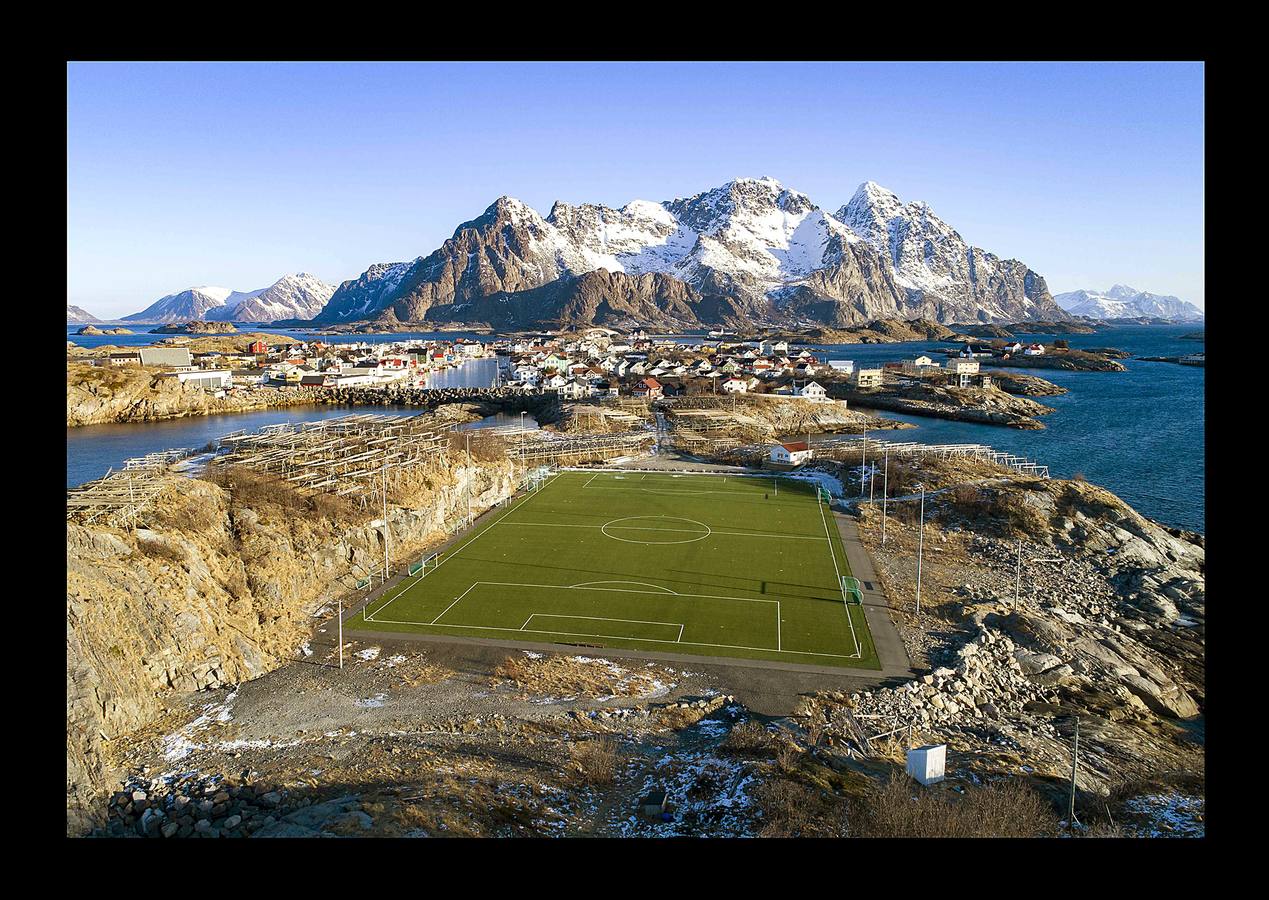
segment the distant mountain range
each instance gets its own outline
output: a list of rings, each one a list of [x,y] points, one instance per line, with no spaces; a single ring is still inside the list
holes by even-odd
[[[1096,319],[1114,319],[1143,317],[1169,319],[1184,322],[1200,321],[1204,319],[1204,312],[1193,304],[1173,296],[1164,296],[1138,290],[1125,285],[1116,285],[1107,291],[1078,290],[1055,295],[1054,300],[1071,315]]]
[[[80,307],[68,304],[67,311],[67,324],[89,324],[98,323],[102,321],[81,308]]]
[[[336,288],[311,275],[301,273],[284,276],[268,287],[246,292],[211,286],[192,287],[163,297],[140,312],[124,317],[123,321],[170,323],[202,320],[209,321],[268,322],[286,318],[310,319],[319,314]]]
[[[659,203],[636,200],[619,209],[557,202],[545,218],[515,198],[501,197],[479,217],[460,225],[441,247],[410,262],[374,264],[358,278],[341,284],[316,319],[320,325],[372,320],[377,322],[484,323],[498,328],[631,323],[681,326],[772,324],[854,325],[882,318],[929,319],[944,323],[1002,322],[1069,319],[1052,298],[1042,277],[1017,260],[1005,260],[967,243],[923,203],[903,203],[892,192],[868,181],[847,204],[831,214],[772,178],[742,178],[692,197]]]

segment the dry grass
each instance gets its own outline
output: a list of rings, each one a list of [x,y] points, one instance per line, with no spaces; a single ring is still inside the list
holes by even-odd
[[[507,441],[500,436],[482,429],[467,430],[450,432],[448,436],[449,455],[455,460],[465,461],[469,450],[473,461],[484,462],[497,462],[507,459]]]
[[[759,833],[761,837],[842,837],[846,835],[846,800],[831,793],[788,778],[775,777],[766,781],[755,790],[754,797],[763,814],[763,824]]]
[[[137,548],[145,556],[156,559],[162,559],[178,563],[185,563],[187,558],[186,554],[180,547],[166,541],[146,538],[139,538],[137,542]]]
[[[855,802],[851,819],[855,836],[892,838],[967,837],[1047,837],[1059,834],[1058,818],[1050,804],[1021,779],[1007,779],[987,785],[966,787],[963,794],[952,790],[945,785],[940,788],[923,787],[905,776],[893,776],[883,787],[865,800]]]
[[[720,750],[727,753],[774,756],[782,742],[778,736],[759,723],[751,720],[736,725],[719,745]]]
[[[373,517],[373,511],[362,508],[348,498],[324,493],[305,495],[285,481],[264,473],[242,466],[211,461],[205,470],[201,478],[223,488],[231,497],[231,506],[237,508],[250,508],[260,512],[271,509],[287,518],[326,519],[338,525],[354,525],[363,523]]]
[[[614,740],[607,738],[596,738],[573,744],[570,748],[570,761],[569,770],[576,783],[583,786],[607,786],[615,781],[619,763],[618,747]]]

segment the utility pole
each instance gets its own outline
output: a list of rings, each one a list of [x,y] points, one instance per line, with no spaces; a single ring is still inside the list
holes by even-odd
[[[864,481],[866,469],[867,431],[866,433],[866,427],[863,432],[863,446],[861,460],[861,490],[860,495],[862,498],[864,491]]]
[[[870,506],[874,503],[875,485],[875,471],[870,471],[868,480],[869,488],[869,502]]]
[[[1068,813],[1068,828],[1073,829],[1076,823],[1075,809],[1076,782],[1078,767],[1079,718],[1077,714],[1074,719],[1074,738],[1072,758],[1072,766]]]
[[[886,541],[886,529],[888,490],[888,444],[885,451],[885,457],[883,483],[883,509],[882,532],[882,547],[884,548]]]
[[[1020,592],[1021,557],[1022,549],[1022,540],[1019,538],[1017,550],[1016,576],[1015,583],[1015,594],[1012,611],[1016,613]]]
[[[387,514],[386,477],[387,461],[387,457],[385,452],[382,472],[383,476],[382,484],[383,502],[384,544],[385,559],[384,574],[383,578],[385,585],[389,575],[389,528]]]
[[[924,513],[924,485],[922,485],[920,499],[919,539],[917,569],[916,596],[916,613],[919,617],[920,609],[920,599],[923,553]]]
[[[470,438],[471,431],[468,429],[465,434],[467,465],[468,469],[466,483],[467,519],[467,523],[470,527],[471,519],[471,480],[472,476],[471,469]]]
[[[342,671],[343,665],[343,650],[342,627],[342,595],[338,601],[338,633],[339,655],[339,667]]]

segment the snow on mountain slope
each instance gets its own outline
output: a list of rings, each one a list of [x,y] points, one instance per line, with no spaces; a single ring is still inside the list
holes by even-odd
[[[287,318],[313,318],[323,307],[335,288],[310,275],[302,273],[283,277],[269,287],[245,292],[210,286],[195,287],[163,297],[141,312],[125,317],[125,321],[175,323],[200,320],[207,321],[221,321],[264,322]]]
[[[1055,301],[1072,315],[1098,319],[1129,318],[1145,317],[1173,319],[1179,321],[1198,321],[1204,319],[1204,312],[1193,304],[1173,296],[1156,295],[1124,285],[1115,285],[1109,291],[1078,290],[1055,295]]]
[[[947,322],[996,321],[1067,317],[1050,296],[1042,278],[1017,260],[1003,260],[969,244],[921,203],[903,204],[894,194],[869,181],[860,187],[851,201],[834,216],[772,178],[740,178],[688,198],[658,203],[636,200],[616,210],[602,205],[555,203],[546,219],[518,200],[502,196],[478,218],[462,224],[439,249],[413,263],[371,268],[358,279],[340,285],[318,319],[329,322],[386,316],[402,321],[454,320],[457,311],[494,294],[513,304],[518,293],[600,269],[635,276],[657,274],[681,280],[695,290],[703,314],[770,320],[793,314],[841,324],[879,316],[928,317]],[[532,295],[539,312],[549,302],[565,303],[566,290]],[[591,303],[569,307],[591,310]]]
[[[78,306],[68,304],[67,309],[67,324],[87,324],[98,323],[102,321]]]
[[[336,288],[307,273],[285,275],[270,287],[248,292],[233,292],[223,307],[209,312],[206,319],[214,321],[267,322],[283,319],[311,319],[321,311]]]
[[[232,291],[226,288],[210,286],[198,286],[165,296],[140,312],[124,317],[122,321],[136,321],[150,323],[172,323],[204,319],[209,311],[223,306]]]

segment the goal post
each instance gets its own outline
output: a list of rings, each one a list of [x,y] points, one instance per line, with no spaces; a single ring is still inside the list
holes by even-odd
[[[858,579],[851,576],[841,576],[841,586],[844,600],[847,604],[862,605],[862,595]]]

